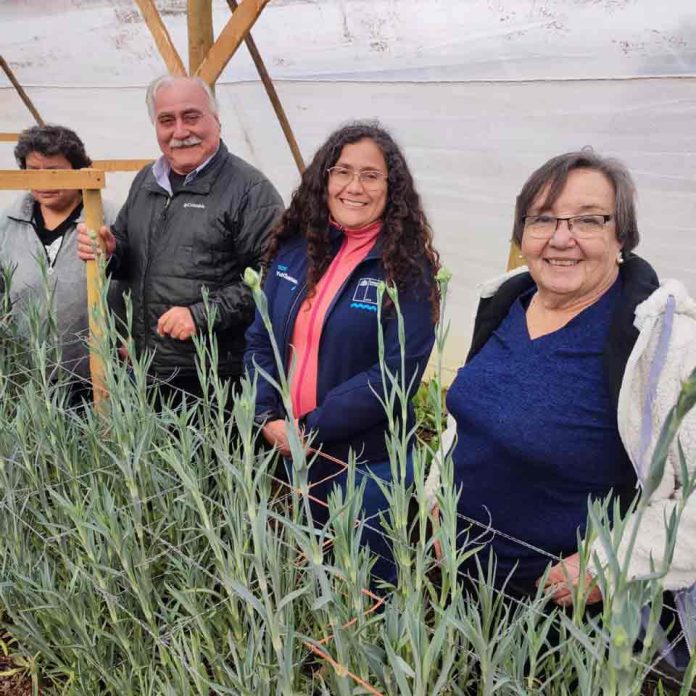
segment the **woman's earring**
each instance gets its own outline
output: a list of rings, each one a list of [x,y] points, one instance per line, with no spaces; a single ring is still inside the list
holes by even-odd
[[[619,250],[617,254],[616,261],[617,265],[620,265],[624,263],[624,259],[622,254],[622,250]]]

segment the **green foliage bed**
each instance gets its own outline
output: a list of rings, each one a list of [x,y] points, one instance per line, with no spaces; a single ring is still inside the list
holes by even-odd
[[[464,557],[476,551],[476,531],[469,538],[457,537],[456,502],[448,459],[444,459],[437,496],[441,519],[433,535],[425,481],[434,446],[419,445],[414,488],[402,485],[407,435],[395,425],[390,436],[395,482],[390,490],[391,510],[379,523],[393,539],[399,586],[380,589],[381,607],[368,592],[370,558],[360,545],[360,478],[354,480],[344,500],[338,493],[331,500],[331,523],[318,534],[312,529],[307,502],[307,464],[299,440],[292,443],[296,477],[291,488],[276,480],[276,458],[258,446],[259,435],[253,422],[254,384],[244,383],[231,415],[225,415],[226,388],[209,368],[200,371],[213,396],[207,403],[188,402],[182,409],[154,409],[155,389],[146,383],[146,358],[127,366],[112,357],[117,339],[113,322],[101,352],[107,357],[108,400],[102,416],[89,407],[72,409],[67,402],[68,373],[55,369],[55,330],[36,310],[30,336],[20,335],[6,297],[0,322],[0,616],[16,659],[45,693],[137,695],[154,694],[533,694],[638,694],[660,646],[656,631],[634,652],[635,618],[642,605],[660,605],[659,573],[650,579],[629,583],[620,568],[601,579],[607,596],[601,621],[587,621],[580,605],[574,613],[561,613],[540,597],[516,604],[491,588],[485,567],[476,583],[464,583],[457,570]],[[443,418],[438,382],[420,406],[437,429]],[[592,510],[592,535],[604,533],[606,510],[600,504]],[[201,364],[215,363],[215,345],[199,341]],[[393,380],[392,398],[398,399],[406,387]]]

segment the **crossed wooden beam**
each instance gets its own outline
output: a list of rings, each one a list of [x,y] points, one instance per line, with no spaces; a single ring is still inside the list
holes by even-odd
[[[213,86],[228,63],[270,0],[243,0],[225,26],[217,39],[213,41],[212,22],[212,0],[188,0],[189,60],[189,73],[185,69],[184,64],[173,43],[170,35],[153,0],[135,0],[170,73],[176,75],[197,75]]]
[[[169,72],[175,75],[197,75],[214,88],[216,81],[242,42],[246,43],[277,116],[300,172],[304,171],[304,164],[298,145],[267,70],[250,33],[251,28],[270,0],[226,0],[233,14],[216,40],[213,36],[212,0],[188,0],[189,68],[187,72],[153,0],[134,0],[138,5]],[[0,190],[27,189],[82,189],[86,221],[88,228],[96,230],[103,224],[101,190],[105,185],[105,171],[133,171],[147,164],[150,160],[100,160],[93,163],[93,169],[73,170],[0,171]],[[95,404],[101,411],[108,396],[105,384],[105,365],[101,343],[104,332],[104,318],[100,313],[100,302],[102,279],[97,262],[91,261],[86,264],[90,331],[90,366]],[[43,120],[5,60],[0,55],[0,66],[39,125],[45,125]],[[0,133],[0,142],[16,142],[19,133]]]
[[[94,169],[82,169],[78,170],[16,170],[0,171],[0,190],[35,189],[57,190],[82,189],[85,222],[90,229],[98,229],[103,223],[101,192],[105,185],[104,172]],[[89,360],[94,400],[97,410],[102,412],[108,395],[105,384],[105,367],[103,343],[105,323],[101,301],[103,281],[97,261],[89,261],[86,265],[90,344]]]

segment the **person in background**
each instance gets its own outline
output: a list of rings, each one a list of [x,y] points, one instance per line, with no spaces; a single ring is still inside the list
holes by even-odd
[[[362,508],[370,524],[362,536],[379,557],[373,573],[391,582],[396,579],[389,546],[378,530],[377,514],[386,504],[376,479],[391,480],[391,469],[386,444],[388,419],[380,399],[390,387],[383,384],[379,361],[378,332],[384,331],[385,365],[415,391],[432,350],[439,301],[435,277],[440,262],[432,243],[432,234],[404,156],[390,134],[372,123],[356,123],[336,130],[317,151],[272,238],[264,287],[274,334],[287,370],[294,361],[290,386],[294,418],[320,454],[310,469],[313,496],[324,501],[335,484],[345,487],[347,470],[335,477],[338,465],[327,456],[347,463],[351,449],[358,457],[358,473],[368,475]],[[287,458],[289,453],[286,413],[275,389],[259,375],[257,381],[257,419],[263,423],[263,437]],[[252,376],[258,366],[276,378],[278,373],[268,335],[259,312],[247,335],[246,367]],[[391,301],[382,302],[381,327],[378,318],[378,286],[383,282],[397,286],[405,333],[405,372],[402,376],[397,314]],[[314,523],[326,523],[326,508],[313,503]]]
[[[696,366],[696,304],[682,284],[671,279],[660,284],[652,266],[632,252],[639,242],[632,177],[622,163],[585,150],[553,157],[530,176],[518,196],[512,233],[528,266],[483,286],[469,355],[447,394],[447,407],[456,424],[457,441],[453,454],[455,484],[462,487],[459,505],[462,528],[472,525],[472,535],[485,528],[489,534],[484,553],[495,552],[498,584],[515,595],[532,595],[551,562],[544,584],[556,603],[567,606],[580,577],[576,535],[586,530],[588,500],[613,495],[625,503],[631,500],[644,479],[663,423],[683,384]],[[681,445],[690,469],[696,468],[696,413],[688,414],[670,451],[663,478],[651,498],[629,561],[631,576],[650,573],[652,558],[660,567],[665,546],[665,522],[681,494],[682,480],[677,449]],[[687,500],[672,563],[664,578],[664,589],[676,591],[685,621],[694,628],[693,584],[696,580],[696,497]],[[590,572],[585,579],[589,605],[603,600]],[[592,551],[599,564],[606,564],[606,554],[598,541]]]
[[[148,87],[145,100],[163,156],[137,173],[125,203],[113,225],[99,230],[108,257],[111,276],[122,280],[130,290],[133,304],[133,336],[138,353],[153,351],[150,373],[166,395],[179,400],[184,393],[203,396],[196,368],[193,334],[206,332],[212,319],[219,350],[218,375],[234,381],[241,375],[245,331],[254,316],[253,299],[241,276],[247,266],[258,267],[271,229],[283,209],[282,199],[268,179],[259,171],[230,152],[220,138],[221,127],[216,101],[208,85],[201,78],[165,76],[154,80]],[[84,225],[78,229],[78,253],[84,261],[94,258],[96,251]],[[208,290],[209,307],[215,312],[214,319],[205,312],[204,287]]]
[[[11,207],[0,214],[0,264],[11,279],[9,290],[11,303],[20,321],[25,321],[28,307],[31,301],[42,303],[46,297],[52,296],[52,307],[62,351],[61,365],[68,373],[73,385],[73,398],[89,393],[88,382],[89,372],[87,343],[88,317],[85,267],[76,257],[77,236],[76,227],[84,219],[81,190],[33,190],[20,196]],[[84,144],[73,130],[59,125],[32,126],[21,133],[14,152],[19,168],[29,170],[58,170],[87,168],[91,166]],[[107,224],[113,224],[117,209],[107,201],[103,202],[104,217]],[[117,304],[119,291],[115,283],[110,289],[111,298]]]

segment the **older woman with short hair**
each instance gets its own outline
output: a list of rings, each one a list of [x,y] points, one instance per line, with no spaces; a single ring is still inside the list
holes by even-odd
[[[585,150],[554,157],[532,174],[518,195],[513,233],[528,267],[484,285],[476,318],[471,350],[449,391],[447,405],[456,422],[457,443],[453,453],[455,483],[462,486],[459,508],[463,525],[491,527],[486,549],[495,552],[499,584],[509,576],[509,590],[520,595],[533,593],[551,558],[564,558],[550,570],[547,581],[559,605],[573,601],[566,577],[578,582],[577,535],[586,529],[588,498],[601,499],[611,494],[629,502],[636,493],[665,418],[676,401],[682,383],[696,366],[696,305],[678,281],[660,283],[650,264],[632,253],[639,240],[631,175],[621,163]],[[675,442],[662,482],[652,498],[630,561],[633,575],[650,572],[651,558],[660,562],[665,544],[664,520],[674,506],[682,484]],[[663,580],[667,589],[686,588],[696,580],[696,499],[687,503],[671,567]],[[685,419],[679,437],[690,468],[696,467],[696,412]],[[664,360],[652,398],[648,394],[651,371]],[[602,600],[596,587],[587,597],[590,603]],[[602,548],[594,548],[602,560]]]

